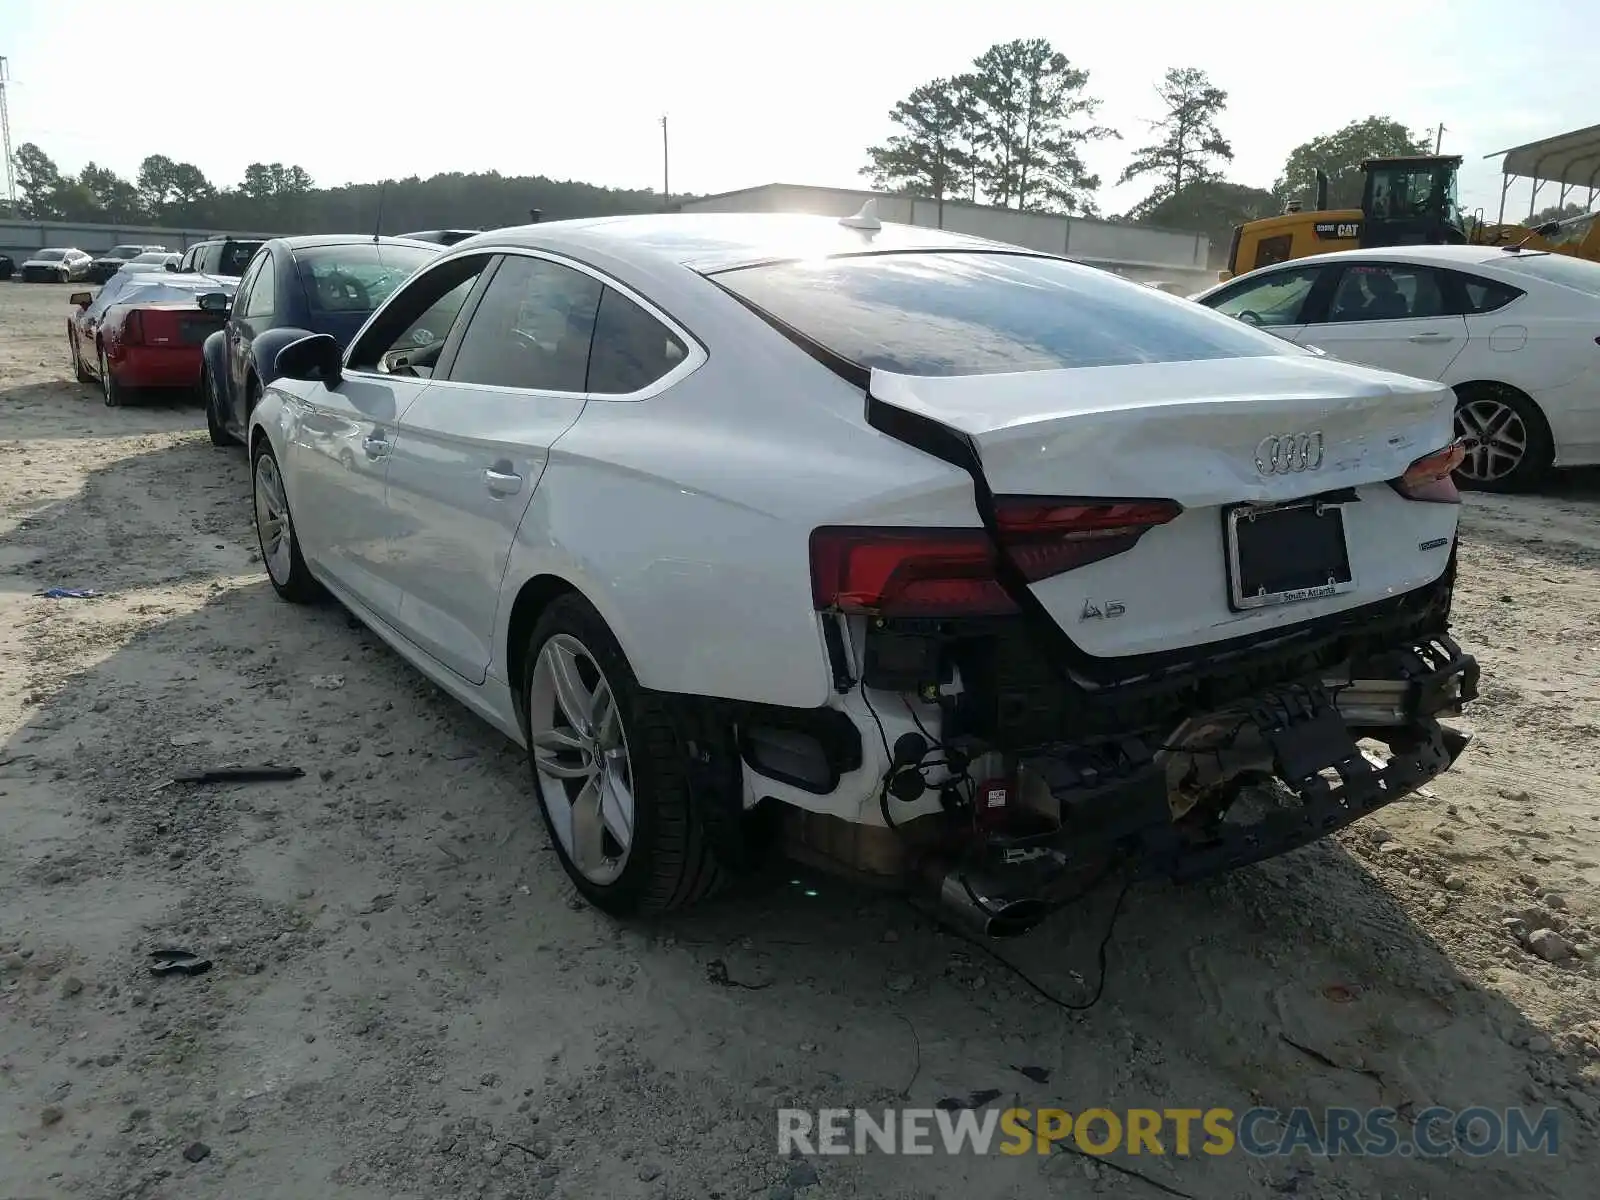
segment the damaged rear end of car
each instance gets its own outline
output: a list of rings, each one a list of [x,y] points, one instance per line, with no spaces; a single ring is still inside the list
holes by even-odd
[[[1084,327],[1056,336],[1075,308],[1053,314],[982,316],[939,294],[936,256],[888,256],[831,272],[815,267],[800,294],[839,315],[831,326],[759,281],[736,280],[730,290],[864,393],[865,423],[880,435],[942,461],[971,480],[969,518],[935,526],[907,522],[911,498],[811,533],[812,595],[842,706],[865,709],[888,759],[868,824],[882,823],[895,853],[853,855],[914,879],[966,924],[994,936],[1021,932],[1113,870],[1190,881],[1287,852],[1324,836],[1429,782],[1457,759],[1468,739],[1443,723],[1477,695],[1478,665],[1448,636],[1458,512],[1450,392],[1440,386],[1331,362],[1193,311],[1143,311],[1169,302],[1133,285],[1089,280],[1081,295],[1096,300]],[[1007,296],[1060,272],[1070,293],[1082,268],[1039,257],[952,255],[956,277],[999,279]],[[875,331],[849,323],[851,290],[881,307],[902,264],[920,308]],[[803,819],[792,841],[837,859],[841,837]],[[909,717],[910,730],[882,720],[890,711]]]

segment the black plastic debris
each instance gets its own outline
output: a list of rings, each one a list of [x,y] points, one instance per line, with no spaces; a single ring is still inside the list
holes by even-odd
[[[162,948],[151,953],[150,969],[153,974],[162,975],[177,974],[192,976],[203,974],[212,968],[212,961],[185,949],[177,948]]]

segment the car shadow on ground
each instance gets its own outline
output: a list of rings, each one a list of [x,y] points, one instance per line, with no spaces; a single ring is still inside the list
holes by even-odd
[[[197,394],[184,389],[144,389],[133,392],[131,398],[118,407],[106,406],[98,382],[80,383],[70,378],[70,367],[65,365],[65,342],[62,379],[0,389],[0,413],[4,416],[8,437],[47,440],[71,440],[84,437],[102,437],[172,431],[174,415],[182,415],[193,428],[205,431],[204,409]]]
[[[701,910],[652,923],[614,923],[576,901],[535,814],[521,755],[332,603],[300,609],[278,601],[255,560],[243,458],[194,440],[113,462],[0,536],[5,592],[27,592],[59,582],[69,564],[104,596],[91,600],[20,599],[21,722],[0,744],[0,886],[13,948],[91,979],[100,1022],[128,1049],[72,1094],[108,1115],[100,1152],[63,1165],[71,1177],[133,1187],[147,1168],[122,1122],[128,1096],[239,1153],[222,1194],[250,1194],[252,1170],[277,1180],[466,1194],[477,1177],[550,1194],[538,1154],[467,1164],[423,1147],[391,1150],[395,1109],[461,1130],[460,1112],[569,1147],[562,1171],[597,1181],[589,1195],[631,1195],[645,1175],[637,1154],[664,1154],[684,1195],[796,1178],[797,1167],[773,1157],[777,1108],[960,1104],[1106,1109],[1397,1108],[1404,1123],[1431,1106],[1560,1109],[1561,1157],[1343,1158],[1113,1155],[1097,1166],[1067,1154],[1011,1159],[849,1157],[810,1160],[834,1195],[1059,1196],[1068,1179],[1132,1171],[1182,1196],[1319,1193],[1583,1196],[1581,1126],[1559,1097],[1566,1075],[1547,1032],[1462,972],[1372,868],[1382,813],[1349,835],[1203,886],[1132,888],[1113,929],[1110,885],[1019,941],[975,946],[904,902],[801,871],[781,871]],[[54,981],[21,989],[3,1125],[37,1128],[35,1082],[62,1073],[81,1019],[60,1008]],[[149,985],[142,956],[175,935],[216,959],[212,973],[169,1001],[158,1042],[136,996]],[[266,761],[305,771],[284,783],[161,786],[181,770]],[[496,1104],[494,1080],[516,1080],[542,1129]],[[229,1131],[207,1096],[220,1092],[250,1109],[250,1126]]]

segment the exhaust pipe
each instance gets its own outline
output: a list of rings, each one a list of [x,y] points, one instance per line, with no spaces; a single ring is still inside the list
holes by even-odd
[[[998,938],[1016,937],[1031,931],[1050,913],[1050,907],[1038,898],[1008,898],[987,894],[994,889],[983,887],[981,879],[957,868],[949,871],[940,878],[937,895],[938,910],[963,928],[985,937]]]
[[[931,897],[940,914],[964,930],[986,938],[1018,938],[1051,914],[1051,904],[1036,893],[1025,896],[1010,896],[984,870],[950,866],[934,860],[925,866],[925,882],[934,893]],[[1032,872],[1024,872],[1023,878],[1034,884],[1039,881]]]
[[[1328,207],[1329,180],[1327,175],[1321,168],[1315,170],[1316,186],[1316,212],[1327,211]]]

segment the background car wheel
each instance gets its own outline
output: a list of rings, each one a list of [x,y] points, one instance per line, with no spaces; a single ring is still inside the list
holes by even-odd
[[[273,587],[282,598],[293,603],[309,603],[320,597],[321,589],[310,573],[301,554],[280,469],[271,447],[263,438],[252,462],[254,512],[260,550]]]
[[[720,884],[723,876],[690,798],[687,752],[667,698],[641,689],[622,650],[598,613],[583,598],[570,594],[554,600],[540,618],[526,646],[524,698],[532,778],[542,812],[563,867],[580,892],[597,907],[616,916],[670,911],[701,900]]]
[[[202,394],[208,432],[212,444],[217,447],[227,447],[234,442],[231,436],[226,430],[218,413],[218,400],[212,373],[208,367],[202,369]]]
[[[102,346],[98,348],[98,358],[101,384],[105,405],[112,407],[122,406],[128,398],[128,389],[117,382],[110,369],[108,360]]]
[[[1457,435],[1475,440],[1455,478],[1460,485],[1477,490],[1502,493],[1525,491],[1537,485],[1547,473],[1554,458],[1553,440],[1547,423],[1534,401],[1507,384],[1477,383],[1458,388],[1455,421]]]

